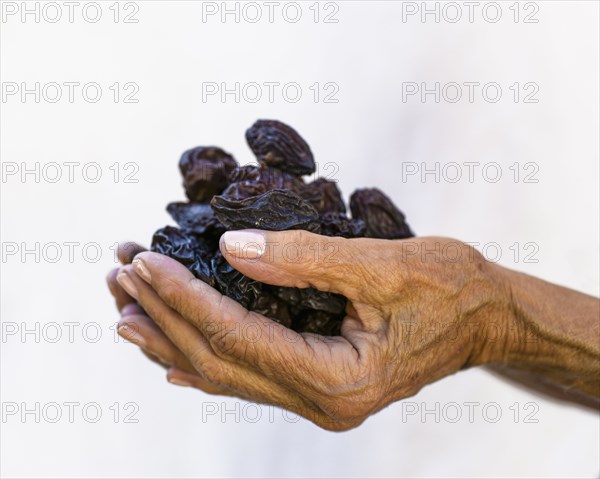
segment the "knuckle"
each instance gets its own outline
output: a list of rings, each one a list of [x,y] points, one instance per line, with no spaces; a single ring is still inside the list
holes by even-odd
[[[171,278],[166,277],[159,287],[160,295],[168,304],[172,306],[176,309],[181,305],[181,285],[176,281]]]
[[[243,349],[241,346],[241,341],[235,329],[222,326],[215,331],[210,338],[210,343],[216,354],[228,357],[232,357],[238,359],[243,359]]]
[[[331,386],[327,392],[320,391],[321,397],[328,398],[335,397],[335,400],[327,399],[321,402],[320,407],[327,415],[344,424],[357,425],[361,423],[370,415],[381,408],[381,404],[385,399],[385,394],[382,394],[384,381],[380,376],[373,377],[372,369],[366,368],[360,368],[352,371],[352,375],[330,382]]]
[[[355,428],[362,424],[364,420],[360,420],[342,421],[330,418],[323,419],[315,420],[315,424],[325,430],[332,432],[345,432]]]
[[[226,379],[223,366],[215,359],[199,362],[195,361],[191,361],[194,367],[202,379],[216,386],[221,387],[225,387]]]

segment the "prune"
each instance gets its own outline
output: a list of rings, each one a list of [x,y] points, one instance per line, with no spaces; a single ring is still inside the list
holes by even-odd
[[[346,305],[346,300],[343,296],[335,294],[320,291],[313,288],[307,288],[303,289],[286,287],[275,287],[275,295],[292,306],[300,310],[306,309],[322,311],[333,314],[340,314],[344,312]]]
[[[180,171],[183,177],[183,183],[187,197],[193,202],[202,202],[209,201],[215,194],[220,194],[229,183],[228,178],[230,172],[237,167],[237,163],[233,157],[228,153],[221,149],[216,147],[203,147],[201,146],[185,151],[182,155],[179,162]]]
[[[320,214],[333,213],[346,213],[346,208],[340,193],[337,187],[337,183],[329,180],[320,178],[310,183],[303,185],[298,193],[314,206]]]
[[[259,195],[274,189],[280,189],[289,190],[293,192],[301,192],[305,185],[301,178],[297,177],[278,169],[264,166],[255,166],[247,165],[234,169],[229,176],[230,185],[223,191],[222,195],[228,198],[237,200]]]
[[[219,238],[224,231],[251,228],[274,230],[302,229],[328,236],[351,238],[368,237],[393,239],[413,236],[404,216],[384,194],[376,189],[357,190],[350,198],[351,219],[347,216],[345,204],[335,182],[323,178],[306,184],[301,176],[315,172],[315,163],[309,146],[291,127],[274,120],[258,120],[246,133],[248,144],[257,157],[259,165],[238,166],[232,156],[218,147],[198,147],[184,152],[179,164],[189,202],[171,202],[166,208],[180,228],[168,226],[154,233],[151,250],[171,257],[183,264],[197,277],[247,308],[274,320],[296,331],[339,336],[348,300],[343,296],[310,288],[303,289],[268,285],[254,280],[242,274],[226,261],[219,249]]]
[[[306,142],[294,129],[283,123],[273,120],[258,120],[246,132],[246,141],[260,163],[270,167],[274,167],[298,176],[310,174],[315,171],[315,164],[312,152]]]
[[[306,310],[299,314],[296,323],[296,330],[306,332],[329,336],[335,336],[340,335],[341,323],[343,319],[343,315],[332,315],[322,311]]]
[[[366,226],[363,220],[353,218],[353,219],[348,218],[342,213],[326,213],[320,218],[321,222],[321,234],[327,236],[339,236],[347,238],[353,238],[364,237],[366,233]]]
[[[289,191],[275,189],[259,195],[239,200],[231,200],[224,196],[214,196],[211,202],[211,206],[220,222],[228,229],[236,229],[255,228],[269,230],[303,229],[318,233],[320,228],[319,217],[314,207],[297,195]]]
[[[265,286],[261,283],[245,276],[230,265],[225,259],[219,251],[216,251],[210,263],[210,269],[216,289],[223,294],[233,299],[238,302],[247,309],[252,309],[257,299],[261,294]]]
[[[176,222],[184,231],[188,231],[200,235],[208,234],[220,235],[225,231],[225,227],[221,224],[215,215],[213,210],[209,204],[205,203],[194,203],[174,202],[167,205],[167,211]]]
[[[289,309],[289,305],[284,301],[273,295],[266,289],[261,295],[257,297],[252,309],[256,313],[261,314],[280,323],[287,327],[291,328],[293,323],[293,319]]]
[[[364,221],[366,225],[366,236],[375,238],[388,239],[401,239],[415,236],[414,235],[405,220],[405,216],[392,202],[386,195],[376,188],[369,189],[360,189],[355,191],[350,198],[350,207],[353,218],[359,219]]]
[[[185,266],[198,278],[212,286],[215,284],[212,278],[210,261],[211,249],[205,241],[195,235],[170,226],[167,226],[156,231],[153,236],[151,246],[151,251],[163,254],[176,260]]]

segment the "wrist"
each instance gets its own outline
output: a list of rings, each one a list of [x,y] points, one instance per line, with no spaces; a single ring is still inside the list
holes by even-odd
[[[464,367],[476,366],[507,361],[515,349],[522,343],[524,333],[515,315],[514,297],[511,285],[510,271],[494,263],[490,263],[481,257],[478,260],[476,269],[478,272],[475,280],[474,297],[471,316],[469,323],[472,327],[469,332],[469,338],[471,342],[471,351]]]

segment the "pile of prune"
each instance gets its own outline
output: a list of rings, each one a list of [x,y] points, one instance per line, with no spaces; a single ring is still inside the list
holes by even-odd
[[[301,177],[315,173],[315,162],[310,148],[304,139],[288,125],[272,120],[259,120],[246,131],[246,140],[258,161],[258,165],[239,166],[233,156],[218,147],[197,147],[183,152],[179,165],[188,202],[173,202],[166,209],[180,228],[167,226],[156,231],[152,240],[151,250],[166,255],[183,264],[197,277],[250,310],[260,313],[296,331],[332,335],[339,334],[341,322],[345,315],[346,299],[341,295],[323,292],[310,288],[303,289],[273,286],[255,281],[241,274],[226,261],[219,250],[219,238],[225,231],[249,228],[272,230],[301,229],[328,236],[400,239],[414,236],[406,222],[403,214],[379,189],[361,189],[354,192],[350,199],[351,218],[347,216],[346,207],[335,182],[323,178],[307,183]]]

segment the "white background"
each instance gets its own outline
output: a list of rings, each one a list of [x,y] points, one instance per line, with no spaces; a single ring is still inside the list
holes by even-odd
[[[170,201],[184,199],[176,164],[182,150],[200,144],[216,144],[232,152],[242,164],[252,160],[243,132],[258,118],[278,118],[296,127],[311,145],[319,164],[337,163],[335,175],[346,198],[356,187],[379,186],[404,210],[413,229],[421,235],[439,234],[480,243],[496,242],[502,250],[501,264],[597,296],[599,287],[598,134],[598,2],[537,2],[536,23],[523,23],[524,3],[517,23],[510,2],[501,2],[502,19],[492,24],[477,9],[472,24],[463,3],[463,19],[451,24],[454,13],[446,9],[446,18],[410,16],[403,23],[401,2],[338,2],[337,23],[315,23],[309,2],[302,5],[303,16],[296,24],[285,20],[278,9],[273,22],[211,16],[203,23],[201,2],[137,2],[136,24],[114,22],[111,2],[101,2],[103,18],[91,24],[76,9],[73,24],[65,16],[57,23],[16,15],[1,19],[1,79],[3,83],[98,82],[104,95],[96,104],[86,101],[77,89],[73,104],[64,98],[56,103],[18,95],[2,98],[1,151],[3,166],[79,162],[72,184],[65,165],[61,181],[50,183],[55,174],[2,176],[2,251],[16,242],[19,254],[2,257],[1,399],[5,408],[16,402],[20,413],[2,418],[1,469],[3,477],[303,477],[493,477],[597,477],[599,472],[599,422],[597,414],[548,401],[504,383],[480,369],[463,372],[426,388],[414,398],[390,406],[353,431],[335,434],[265,407],[255,424],[256,408],[167,384],[163,371],[143,357],[135,347],[113,339],[116,311],[103,281],[106,274],[115,264],[110,247],[121,239],[148,243],[154,230],[171,222],[163,208]],[[297,82],[303,89],[302,99],[294,104],[277,95],[274,102],[202,98],[202,82],[269,82]],[[416,95],[402,102],[402,83],[498,82],[504,95],[496,104],[486,101],[477,89],[473,104],[464,96],[457,104]],[[402,180],[402,164],[499,163],[503,175],[496,184],[484,179],[479,168],[472,184],[464,177],[457,183],[416,175]],[[83,419],[80,405],[71,424],[64,405],[60,421],[50,424],[54,410],[36,420],[34,413],[21,418],[21,407],[34,408],[36,401],[42,407],[52,402],[98,403],[103,414],[96,424]],[[116,82],[139,84],[138,103],[115,103],[108,87]],[[338,84],[337,103],[314,102],[309,86],[317,82]],[[538,103],[514,102],[510,84],[536,82]],[[111,164],[138,164],[137,183],[114,182]],[[536,183],[515,182],[510,164],[537,163]],[[80,166],[92,162],[100,164],[103,176],[96,184],[82,178]],[[99,243],[103,255],[97,263],[83,257],[81,245]],[[136,423],[124,423],[124,403],[137,403]],[[523,262],[523,243],[536,243],[535,263]],[[534,402],[536,424],[523,421],[527,402]],[[494,408],[482,415],[483,405],[496,402],[503,416],[493,424]],[[51,263],[56,251],[44,246],[54,242],[61,244],[62,259]],[[56,330],[43,327],[52,322],[61,325],[62,338],[52,344]],[[462,419],[452,424],[456,410],[447,409],[452,401],[461,405]],[[40,258],[19,253],[40,243]],[[79,243],[71,263],[65,242]],[[471,423],[465,402],[479,403]],[[67,322],[76,322],[74,340],[69,342]],[[115,424],[111,405],[118,402],[122,413]],[[423,408],[434,410],[437,402],[440,413],[421,416]],[[509,246],[521,243],[518,262]],[[202,416],[215,402],[219,414]],[[21,336],[25,327],[41,332]],[[522,412],[515,424],[513,404]],[[92,341],[99,324],[102,339]]]

